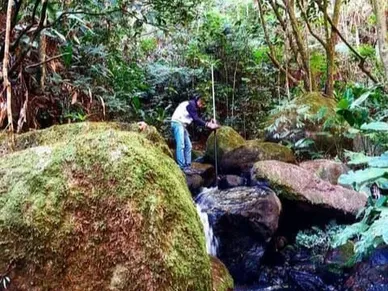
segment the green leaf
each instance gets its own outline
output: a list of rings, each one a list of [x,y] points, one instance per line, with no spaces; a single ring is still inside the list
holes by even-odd
[[[381,208],[379,207],[383,207],[386,203],[388,201],[388,197],[387,196],[383,196],[379,198],[376,202],[375,206]]]
[[[367,124],[363,124],[361,127],[362,130],[366,130],[383,131],[388,131],[388,123],[386,122],[381,122],[377,121],[379,122],[372,122]]]
[[[349,185],[354,186],[357,191],[361,185],[366,182],[373,181],[379,178],[385,176],[383,175],[388,174],[388,169],[382,168],[366,168],[368,169],[361,170],[354,172],[355,171],[350,171],[349,173],[341,175],[338,180],[339,184],[344,185]]]
[[[344,98],[342,99],[338,102],[337,107],[339,109],[348,109],[349,107],[349,101],[346,99]]]
[[[351,110],[355,108],[360,106],[370,95],[373,92],[371,91],[367,91],[367,92],[363,94],[350,105],[350,108]]]
[[[384,168],[388,168],[388,152],[387,152],[378,157],[373,157],[368,163],[369,166],[371,167]]]
[[[360,165],[369,163],[373,158],[373,157],[366,156],[366,155],[360,152],[354,152],[345,150],[345,157],[351,160],[347,163],[350,165]]]

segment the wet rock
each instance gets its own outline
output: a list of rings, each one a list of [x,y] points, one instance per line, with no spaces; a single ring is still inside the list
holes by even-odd
[[[289,273],[289,277],[292,284],[293,285],[295,286],[296,290],[307,291],[328,291],[330,290],[328,286],[324,283],[320,277],[311,273],[306,272],[302,271],[291,270]]]
[[[203,187],[209,187],[215,183],[215,170],[213,166],[209,164],[205,164],[194,162],[191,167],[192,171],[191,173],[187,174],[186,175],[186,182],[188,186],[191,193],[195,195],[199,193]]]
[[[384,246],[373,251],[369,258],[364,261],[360,263],[355,267],[354,271],[349,278],[345,281],[345,286],[348,290],[357,291],[384,291],[388,290],[388,247]]]
[[[190,191],[193,195],[197,195],[201,190],[203,187],[204,183],[204,179],[198,174],[186,174],[186,182],[188,187]]]
[[[218,161],[222,160],[223,155],[230,151],[243,145],[245,142],[244,138],[239,135],[233,128],[224,126],[216,131],[217,151],[217,157]],[[206,149],[205,158],[213,163],[215,159],[214,160],[215,155],[214,151],[215,137],[215,131],[208,138],[206,145]]]
[[[252,140],[247,142],[242,146],[237,148],[225,154],[222,159],[220,164],[220,168],[223,173],[228,174],[232,174],[249,173],[254,163],[259,161],[268,160],[277,160],[291,163],[295,163],[295,158],[293,154],[292,150],[282,145],[276,143],[257,141],[259,140]]]
[[[213,165],[209,164],[200,163],[194,162],[191,167],[196,173],[202,177],[203,181],[203,187],[208,187],[212,185],[215,181],[215,169]]]
[[[338,178],[343,174],[348,173],[349,169],[345,164],[331,160],[319,159],[321,160],[314,160],[310,161],[302,162],[299,166],[305,169],[310,172],[314,173],[321,179],[329,182],[334,185],[337,185]]]
[[[328,215],[346,215],[355,216],[365,205],[367,200],[366,196],[355,191],[331,184],[319,178],[314,174],[298,166],[278,161],[262,161],[255,164],[252,170],[252,180],[258,180],[263,179],[268,181],[278,194],[280,199],[288,200],[292,202],[302,204],[306,211],[316,215],[313,211],[319,209]]]
[[[256,187],[239,187],[223,191],[217,190],[202,193],[198,198],[201,202],[202,208],[208,215],[215,234],[219,242],[219,247],[217,255],[225,264],[236,282],[241,283],[246,283],[256,281],[259,274],[260,260],[264,253],[269,241],[277,229],[281,206],[280,202],[275,193],[268,188],[264,189]]]
[[[222,190],[241,186],[245,186],[247,182],[245,178],[235,175],[226,175],[221,177],[218,183],[218,188]]]

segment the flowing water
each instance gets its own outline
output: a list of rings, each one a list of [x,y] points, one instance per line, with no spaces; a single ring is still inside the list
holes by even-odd
[[[206,242],[207,253],[214,256],[217,256],[218,241],[215,235],[214,234],[211,224],[210,224],[208,215],[203,209],[207,208],[207,203],[206,199],[202,199],[205,195],[207,193],[214,190],[211,188],[207,189],[205,189],[199,194],[198,195],[196,201],[195,199],[196,204],[196,208],[201,220],[205,234]]]

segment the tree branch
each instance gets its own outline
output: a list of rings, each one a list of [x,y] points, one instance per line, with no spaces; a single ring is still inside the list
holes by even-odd
[[[326,51],[327,49],[327,43],[318,35],[314,32],[308,19],[306,12],[303,10],[299,1],[296,1],[299,9],[300,9],[301,13],[301,15],[303,19],[307,25],[307,27],[311,35],[323,46]]]
[[[9,72],[10,74],[14,72],[22,62],[24,60],[28,53],[31,48],[31,45],[35,40],[40,33],[44,28],[43,23],[44,25],[44,19],[46,18],[46,14],[48,3],[48,2],[49,1],[45,0],[42,5],[42,9],[39,23],[34,35],[33,36],[30,40],[30,44],[26,50],[24,50],[20,56],[12,66]]]
[[[300,53],[304,71],[305,71],[304,79],[305,87],[308,92],[312,91],[314,87],[312,82],[311,73],[310,63],[308,53],[308,48],[305,44],[299,28],[298,21],[294,9],[294,0],[283,0],[283,2],[286,7],[286,11],[289,17],[289,18],[295,39],[298,48]]]
[[[57,55],[53,57],[49,58],[44,61],[34,64],[27,66],[26,69],[28,69],[36,67],[42,65],[51,61],[62,57],[69,54],[70,53],[62,53],[64,54]]]
[[[260,0],[256,0],[257,6],[258,4],[260,18],[262,25],[266,41],[270,50],[270,53],[267,53],[267,54],[275,66],[281,71],[287,75],[285,76],[293,82],[298,83],[298,80],[291,76],[287,70],[282,67],[278,60],[277,60],[275,55],[273,46],[271,42],[268,34],[267,27],[264,20],[264,14],[262,6]]]
[[[280,8],[280,7],[279,3],[275,2],[274,0],[270,0],[269,3],[271,6],[284,32],[285,32],[289,42],[291,48],[295,56],[295,59],[299,66],[302,68],[303,66],[300,62],[299,57],[298,59],[299,52],[298,54],[298,49],[296,45],[293,41],[292,33],[287,29],[287,24],[282,18],[279,12],[278,8]],[[283,9],[285,8],[283,7],[282,7]]]
[[[362,57],[352,46],[344,37],[338,29],[334,24],[330,17],[327,14],[327,20],[332,28],[335,32],[341,39],[351,51],[359,60],[359,62],[358,66],[361,70],[363,72],[375,83],[379,83],[379,82],[371,73],[368,69],[364,67],[365,61],[366,63],[366,58]],[[320,3],[318,3],[319,7],[320,8],[323,13],[323,9],[324,9]]]
[[[11,46],[10,51],[14,51],[18,45],[20,41],[23,36],[24,35],[29,32],[29,31],[34,25],[35,16],[37,11],[38,5],[39,7],[40,0],[36,0],[33,10],[32,17],[32,23],[25,28],[19,35],[17,39],[15,41]],[[2,52],[0,52],[0,57],[2,54]]]

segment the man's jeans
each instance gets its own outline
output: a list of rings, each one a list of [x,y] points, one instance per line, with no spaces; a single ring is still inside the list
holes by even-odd
[[[191,166],[191,158],[192,146],[187,129],[179,122],[173,121],[171,123],[173,135],[176,143],[176,159],[179,166],[182,169],[186,167]]]

